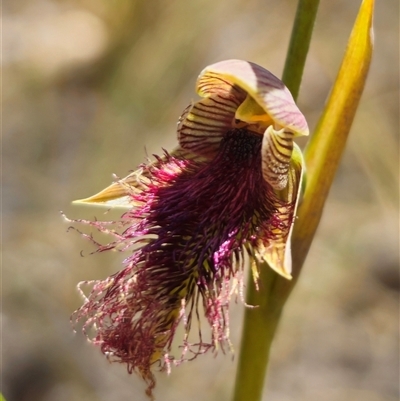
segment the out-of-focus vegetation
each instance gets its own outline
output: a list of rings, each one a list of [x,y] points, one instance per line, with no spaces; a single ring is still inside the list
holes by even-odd
[[[143,382],[127,374],[123,366],[109,365],[81,334],[73,335],[68,316],[81,302],[75,289],[77,281],[104,277],[120,268],[119,254],[79,256],[82,249],[86,255],[93,249],[77,233],[69,232],[58,213],[61,208],[71,217],[102,217],[103,210],[69,205],[71,200],[91,195],[111,182],[111,172],[122,177],[144,160],[144,156],[175,146],[175,125],[179,115],[194,95],[195,77],[205,65],[224,59],[239,58],[253,61],[281,75],[296,5],[296,1],[256,0],[128,1],[61,1],[24,0],[3,3],[3,308],[2,357],[3,393],[8,401],[145,400]],[[398,292],[398,211],[399,5],[397,0],[380,0],[376,5],[374,58],[366,88],[342,164],[325,211],[324,217],[298,284],[289,301],[274,348],[266,400],[295,401],[393,401],[398,399]],[[354,1],[322,1],[298,102],[312,129],[319,115],[341,59],[360,2]],[[170,376],[158,374],[158,400],[229,400],[236,365],[230,356],[207,355],[173,370]],[[232,308],[232,340],[238,349],[243,307],[240,302]]]

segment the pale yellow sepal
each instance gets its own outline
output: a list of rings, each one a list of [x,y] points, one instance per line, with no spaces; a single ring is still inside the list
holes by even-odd
[[[273,270],[281,276],[289,280],[293,279],[291,274],[292,270],[291,256],[290,243],[288,244],[274,244],[273,246],[265,247],[259,247],[259,251],[255,254],[256,258],[261,262],[266,262],[272,270]]]
[[[73,201],[72,204],[86,204],[109,207],[132,208],[132,199],[130,195],[141,187],[141,182],[143,174],[142,168],[137,170],[126,177],[117,181],[94,195],[89,197]]]
[[[129,208],[133,205],[131,205],[129,196],[127,195],[127,191],[126,186],[118,182],[116,182],[94,195],[87,198],[76,200],[72,202],[73,204],[98,205],[98,206],[113,207]]]
[[[127,176],[116,181],[96,194],[89,197],[73,201],[73,204],[95,205],[110,208],[130,208],[134,205],[132,201],[132,193],[143,191],[143,184],[147,182],[149,178],[149,169],[140,168]],[[194,160],[202,160],[201,157],[195,155],[187,150],[177,147],[169,154],[176,158],[184,158]],[[153,166],[157,166],[165,160],[165,156],[159,159],[148,163],[148,167]]]

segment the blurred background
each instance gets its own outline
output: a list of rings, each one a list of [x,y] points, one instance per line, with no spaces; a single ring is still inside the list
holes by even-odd
[[[78,281],[104,278],[120,268],[121,256],[113,253],[81,257],[93,250],[76,232],[69,232],[58,211],[63,210],[70,218],[102,218],[103,209],[72,206],[70,201],[93,194],[112,182],[112,172],[122,177],[144,160],[146,156],[176,145],[175,126],[180,113],[196,95],[194,91],[196,76],[207,65],[230,57],[253,61],[281,76],[297,1],[293,0],[192,0],[188,1],[134,0],[3,0],[2,106],[3,110],[2,216],[3,220],[2,337],[2,390],[8,401],[71,401],[146,400],[143,383],[119,365],[111,365],[80,333],[74,334],[69,321],[70,314],[82,303],[75,287]],[[288,303],[274,347],[265,396],[267,401],[395,401],[399,396],[398,162],[399,128],[399,0],[379,0],[376,5],[375,28],[375,54],[368,81],[343,160],[329,198],[322,221],[299,282]],[[337,72],[360,1],[322,0],[298,103],[313,129]],[[194,400],[230,400],[238,357],[208,354],[172,370],[172,375],[158,374],[157,401]],[[232,305],[232,342],[239,350],[243,304]]]

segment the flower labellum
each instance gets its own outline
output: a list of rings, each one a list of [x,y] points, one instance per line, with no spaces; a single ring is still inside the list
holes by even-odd
[[[232,294],[241,293],[244,262],[250,258],[256,280],[260,265],[265,262],[284,278],[291,278],[290,238],[301,186],[303,167],[302,154],[292,138],[309,134],[307,123],[284,84],[270,72],[255,64],[239,60],[229,60],[210,65],[202,71],[197,81],[197,91],[202,99],[188,106],[179,120],[177,130],[179,145],[177,149],[141,166],[139,170],[118,181],[94,196],[76,202],[128,207],[119,224],[120,230],[109,230],[108,222],[84,221],[102,232],[113,233],[116,238],[112,243],[99,247],[98,251],[117,249],[128,253],[122,270],[104,280],[91,282],[92,288],[82,307],[73,314],[73,321],[84,321],[83,329],[111,360],[126,363],[129,372],[137,372],[147,383],[150,397],[155,384],[153,368],[169,369],[170,364],[194,357],[208,350],[229,346],[229,304]],[[200,338],[194,342],[188,340],[193,317],[201,324],[201,313],[211,327],[209,339]],[[180,322],[185,330],[180,358],[170,355],[173,337]]]

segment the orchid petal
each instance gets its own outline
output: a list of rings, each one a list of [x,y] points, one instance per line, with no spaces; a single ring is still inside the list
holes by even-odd
[[[198,93],[205,98],[188,107],[178,121],[177,133],[180,146],[197,154],[212,157],[217,151],[221,140],[223,136],[232,126],[237,108],[242,103],[246,96],[244,91],[219,77],[215,77],[211,75],[199,80],[197,84]]]
[[[289,132],[285,132],[284,129],[277,131],[270,125],[263,136],[262,147],[262,171],[264,179],[276,190],[280,190],[286,187],[288,179],[289,163],[290,163],[293,147],[293,134]]]
[[[288,181],[286,187],[278,193],[283,203],[275,205],[277,210],[276,214],[283,223],[282,228],[278,227],[273,229],[274,239],[266,241],[261,240],[256,255],[257,259],[261,262],[265,262],[280,275],[288,279],[292,278],[291,273],[292,269],[291,246],[291,239],[294,221],[299,201],[302,188],[302,184],[304,169],[304,162],[301,150],[295,143],[290,163],[288,173]]]

